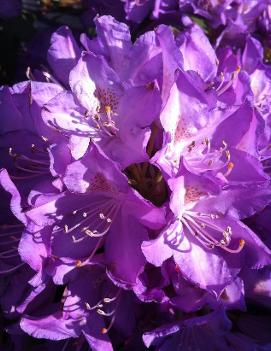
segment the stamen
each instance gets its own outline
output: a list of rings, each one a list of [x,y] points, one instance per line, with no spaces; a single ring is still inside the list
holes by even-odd
[[[35,80],[35,78],[31,71],[31,68],[28,66],[25,73],[28,80],[36,81]]]
[[[11,146],[9,149],[9,155],[14,158],[16,158],[18,155],[17,154],[13,152],[13,148]]]
[[[82,266],[82,261],[81,260],[77,260],[76,263],[76,267],[78,268]]]
[[[87,237],[85,236],[82,237],[77,239],[74,235],[72,237],[73,243],[79,243],[85,240]]]
[[[14,228],[23,227],[23,225],[21,224],[2,224],[4,225],[0,225],[0,228],[5,229],[10,228]]]
[[[201,222],[199,223],[196,222],[197,214],[191,211],[187,211],[181,219],[183,223],[187,228],[191,234],[199,240],[202,244],[211,249],[216,248],[214,247],[219,247],[226,251],[230,253],[239,253],[243,249],[245,242],[242,238],[239,242],[239,246],[235,249],[228,248],[231,241],[232,232],[232,228],[228,225],[225,230],[224,230],[215,224],[208,221],[204,218],[207,217],[214,219],[218,217],[211,217],[211,214],[207,215],[199,214],[201,218]],[[212,229],[222,234],[223,238],[218,241],[212,235],[207,232],[207,228]]]
[[[229,162],[227,165],[227,170],[224,174],[225,177],[229,176],[232,171],[234,167],[234,163],[233,162]]]
[[[104,334],[108,333],[112,327],[114,323],[116,315],[114,315],[110,322],[109,326],[107,328],[103,328],[101,329],[101,333]]]
[[[82,230],[85,234],[91,237],[95,237],[97,238],[102,237],[107,233],[110,228],[112,223],[118,212],[120,207],[120,205],[112,204],[111,202],[111,209],[110,207],[106,216],[102,213],[99,214],[99,217],[101,220],[97,225],[95,229],[93,230],[88,228],[91,226],[84,227]],[[98,231],[98,229],[104,224],[102,223],[106,223],[103,231]],[[111,217],[108,217],[112,215],[112,219]],[[93,224],[92,224],[93,226],[95,225]]]
[[[113,298],[105,297],[103,300],[103,302],[107,304],[110,303],[111,303],[117,300],[119,297],[122,291],[120,290],[122,289],[119,289],[116,295],[117,296],[111,297]]]
[[[220,73],[221,79],[221,81],[219,85],[216,89],[216,91],[219,91],[222,87],[224,83],[225,79],[225,76],[223,72]]]
[[[67,348],[70,341],[70,339],[68,339],[64,344],[63,349],[62,347],[61,351],[65,351]]]
[[[111,121],[111,115],[112,111],[111,106],[107,105],[105,107],[105,111],[109,120],[110,123]]]
[[[6,274],[11,273],[15,271],[19,268],[23,266],[24,264],[25,266],[25,262],[22,263],[12,268],[6,270],[0,271],[0,274]]]
[[[0,237],[11,236],[12,234],[12,236],[17,234],[21,234],[23,228],[20,230],[9,232],[4,232],[0,233]]]
[[[117,214],[120,206],[120,204],[116,204],[113,199],[107,202],[104,206],[103,210],[105,213],[101,212],[97,214],[97,206],[101,206],[104,202],[104,200],[94,202],[95,207],[88,211],[83,211],[82,215],[84,219],[80,219],[78,223],[69,228],[68,224],[64,224],[64,228],[59,227],[58,229],[54,230],[54,233],[58,232],[62,230],[67,234],[72,232],[76,229],[82,227],[80,230],[83,233],[87,235],[80,238],[76,238],[73,234],[72,236],[73,242],[77,243],[81,242],[87,238],[87,236],[94,237],[103,237],[107,233],[111,226],[113,220]],[[82,209],[86,209],[88,205],[83,207],[72,212],[73,215],[79,214]],[[84,226],[82,225],[86,222],[91,222],[91,225],[94,229],[89,229],[90,225]],[[104,228],[101,231],[100,228],[102,227]],[[112,215],[112,218],[108,217]]]
[[[41,71],[44,76],[46,80],[46,81],[50,83],[50,82],[54,83],[58,85],[61,85],[50,73],[46,71],[46,68],[44,65],[41,65],[45,70]]]
[[[214,245],[214,242],[211,240],[203,236],[202,233],[197,230],[198,229],[193,228],[193,224],[190,223],[190,224],[189,225],[185,218],[182,218],[182,222],[189,231],[200,243],[209,248],[210,248],[211,245]]]
[[[103,238],[101,238],[97,241],[96,245],[91,254],[88,258],[83,261],[83,264],[87,264],[91,259],[92,261],[92,259],[96,253],[102,242]]]
[[[96,208],[84,213],[87,215],[82,216],[85,218],[78,223],[72,227],[70,228],[69,229],[67,224],[64,225],[64,229],[66,233],[69,233],[73,231],[79,227],[84,223],[92,218],[90,215],[97,214],[97,212]],[[109,205],[113,206],[111,201]],[[84,227],[87,228],[89,227]]]
[[[217,90],[217,95],[220,96],[224,93],[232,86],[238,75],[241,70],[241,67],[239,66],[237,66],[236,71],[233,72],[232,75],[231,79],[224,85],[225,86],[219,89],[221,90]]]
[[[13,236],[9,237],[13,240],[9,241],[0,242],[0,246],[5,245],[14,244],[15,242],[19,242],[20,240],[20,238],[17,238]]]
[[[227,160],[228,162],[231,158],[231,156],[229,150],[226,150],[225,152]]]
[[[17,250],[17,247],[14,247],[8,250],[4,251],[3,250],[0,254],[0,256],[7,253],[13,252]]]
[[[112,316],[116,311],[114,310],[110,312],[104,312],[103,310],[99,309],[98,308],[96,312],[100,315],[108,317]]]
[[[44,142],[48,142],[48,138],[44,136],[41,136],[41,137]]]
[[[114,301],[118,298],[118,295],[114,296],[116,297],[110,298],[105,298],[103,299],[104,303],[110,303]]]
[[[102,305],[100,300],[96,305],[92,306],[90,306],[88,302],[85,302],[85,305],[88,310],[93,310],[98,308],[102,308],[103,307],[103,303]]]
[[[0,254],[0,258],[5,259],[13,258],[14,257],[19,257],[19,256],[18,252],[15,252],[15,253],[8,255],[6,255],[3,253]]]
[[[27,157],[28,156],[18,154],[14,152],[12,147],[10,147],[8,152],[9,154],[13,159],[14,164],[17,169],[27,173],[29,173],[25,176],[17,176],[11,175],[12,180],[13,179],[28,179],[36,177],[49,172],[49,161],[44,161],[31,158]],[[35,151],[41,152],[41,153],[46,155],[46,153],[42,150],[38,149],[35,145],[36,144],[32,144],[31,147],[32,152]],[[19,162],[23,162],[23,164],[19,164]]]
[[[36,159],[30,158],[24,155],[18,155],[16,156],[20,158],[20,159],[28,161],[35,165],[35,164],[38,165],[49,166],[49,162],[45,161],[38,160]],[[40,151],[43,153],[44,153],[44,151]]]

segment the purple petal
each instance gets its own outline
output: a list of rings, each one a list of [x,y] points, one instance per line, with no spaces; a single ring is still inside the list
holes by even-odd
[[[58,29],[51,37],[51,43],[50,47],[48,51],[47,58],[50,65],[53,70],[54,75],[62,82],[67,86],[69,82],[69,74],[72,69],[76,64],[80,57],[80,50],[71,32],[68,27],[64,26]]]

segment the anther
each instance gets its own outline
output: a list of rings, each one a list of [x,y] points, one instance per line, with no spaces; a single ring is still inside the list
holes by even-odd
[[[103,328],[101,329],[101,333],[104,334],[108,333],[109,331],[112,327],[114,323],[115,319],[115,314],[112,318],[112,319],[108,327],[107,328]]]
[[[88,302],[85,302],[85,305],[88,310],[93,310],[97,308],[102,308],[103,306],[103,304],[99,303],[94,306],[91,307]]]
[[[44,136],[41,136],[41,137],[45,143],[46,142],[48,141],[48,138]]]
[[[244,239],[240,239],[239,244],[239,246],[243,248],[245,244],[245,240]]]
[[[229,161],[231,157],[229,150],[226,150],[225,152],[227,160]]]
[[[110,303],[114,301],[118,298],[118,295],[112,298],[107,298],[107,297],[103,299],[103,302],[107,304],[108,303]]]
[[[82,261],[81,260],[77,260],[76,263],[76,267],[78,268],[82,266]]]
[[[115,310],[114,310],[110,312],[105,312],[101,309],[97,309],[97,311],[96,312],[100,315],[108,317],[113,315],[115,312]]]
[[[9,149],[9,155],[12,157],[17,157],[18,155],[18,154],[13,152],[13,148],[11,146]]]
[[[227,166],[227,170],[225,174],[224,172],[224,176],[226,177],[229,176],[232,171],[234,167],[234,163],[233,162],[229,162]]]

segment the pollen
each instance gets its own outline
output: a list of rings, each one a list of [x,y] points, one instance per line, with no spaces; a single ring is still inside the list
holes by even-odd
[[[239,243],[239,247],[243,248],[245,245],[245,240],[244,239],[240,239]]]
[[[106,328],[102,328],[101,331],[102,334],[106,334],[108,331],[108,329]]]
[[[76,267],[78,268],[82,266],[82,261],[81,260],[77,260],[76,263]]]
[[[225,177],[229,176],[232,171],[234,167],[234,163],[233,162],[229,162],[227,166],[227,170],[224,174]]]

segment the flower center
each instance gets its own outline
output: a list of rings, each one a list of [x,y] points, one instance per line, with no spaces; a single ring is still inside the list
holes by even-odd
[[[91,118],[93,125],[95,129],[95,133],[102,136],[106,135],[111,137],[117,134],[118,130],[115,124],[114,117],[117,113],[117,110],[119,102],[119,97],[112,91],[108,89],[104,89],[97,87],[95,94],[98,104],[94,110],[95,112],[86,111],[85,116],[87,120]]]
[[[129,184],[135,189],[146,199],[152,202],[155,206],[160,206],[165,203],[168,198],[168,187],[166,181],[165,181],[161,172],[157,167],[147,162],[138,164],[134,164],[125,169],[125,173],[129,179]]]
[[[198,201],[202,196],[206,195],[208,194],[195,186],[188,186],[187,188],[186,186],[185,199],[185,204],[188,204],[192,202]]]

